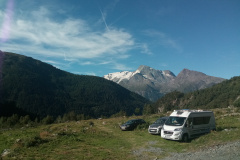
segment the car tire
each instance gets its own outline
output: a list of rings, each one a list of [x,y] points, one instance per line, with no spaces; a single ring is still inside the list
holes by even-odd
[[[186,142],[185,143],[189,142],[188,134],[184,134],[182,138],[182,142]]]

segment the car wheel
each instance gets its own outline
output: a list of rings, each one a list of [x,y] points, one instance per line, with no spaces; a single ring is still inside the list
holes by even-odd
[[[189,139],[187,134],[184,134],[182,138],[182,142],[189,142]]]

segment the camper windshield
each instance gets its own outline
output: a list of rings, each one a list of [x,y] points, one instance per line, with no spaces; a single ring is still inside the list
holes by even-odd
[[[187,117],[169,117],[167,121],[166,120],[165,125],[176,126],[182,126],[183,125],[186,118]]]

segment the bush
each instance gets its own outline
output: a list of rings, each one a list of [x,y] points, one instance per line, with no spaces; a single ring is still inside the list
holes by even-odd
[[[13,126],[17,124],[19,121],[19,116],[17,114],[13,114],[12,116],[7,118],[7,123],[9,126]]]
[[[89,124],[89,126],[92,126],[90,127],[94,126],[94,122],[90,121]]]
[[[238,98],[234,103],[235,108],[236,107],[240,107],[240,98]]]
[[[54,122],[54,118],[53,117],[48,115],[48,116],[43,119],[42,122],[44,124],[52,124]]]
[[[137,128],[137,130],[143,130],[148,129],[148,128],[150,124],[151,123],[147,122],[146,123],[138,125]]]
[[[26,139],[24,143],[25,147],[31,147],[38,146],[40,144],[47,142],[47,141],[43,139],[39,136],[33,136],[35,137]]]

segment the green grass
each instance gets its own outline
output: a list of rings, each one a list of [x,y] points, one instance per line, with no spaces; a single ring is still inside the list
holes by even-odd
[[[106,159],[134,159],[142,155],[133,154],[134,151],[143,151],[140,153],[147,155],[149,159],[160,158],[170,155],[173,152],[182,152],[195,151],[204,148],[232,141],[240,140],[239,134],[240,124],[240,115],[231,115],[237,111],[222,110],[215,110],[216,115],[217,131],[216,131],[193,140],[189,143],[184,143],[162,139],[160,136],[154,135],[150,135],[147,131],[147,126],[143,126],[133,131],[121,131],[118,125],[136,117],[126,117],[106,119],[96,120],[86,120],[82,121],[38,126],[34,128],[25,128],[4,130],[0,131],[0,154],[6,149],[10,149],[10,153],[2,158],[3,160],[10,159],[50,159],[64,160],[67,159],[95,159],[99,160]],[[149,116],[137,117],[145,119],[149,123],[154,122],[160,115],[151,115]],[[158,153],[147,150],[152,147],[161,149]]]

